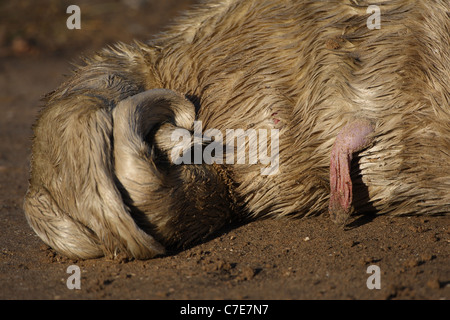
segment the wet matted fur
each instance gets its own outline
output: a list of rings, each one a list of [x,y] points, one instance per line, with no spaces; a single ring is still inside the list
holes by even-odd
[[[59,252],[70,257],[89,258],[120,253],[143,260],[165,252],[167,246],[181,246],[203,238],[235,220],[265,217],[300,217],[326,213],[330,196],[330,155],[333,144],[341,129],[356,119],[368,119],[374,128],[371,143],[358,153],[352,167],[353,189],[352,210],[361,213],[373,210],[380,215],[450,214],[450,6],[448,1],[416,0],[378,1],[381,11],[381,28],[372,30],[367,27],[369,1],[341,1],[226,0],[206,2],[188,12],[166,31],[147,43],[119,44],[86,60],[63,85],[50,94],[34,128],[30,184],[24,206],[29,223],[43,241]],[[171,162],[170,153],[174,145],[170,138],[175,129],[193,130],[193,121],[201,121],[204,129],[275,129],[279,130],[279,171],[273,175],[261,175],[262,164],[215,164],[177,165]]]

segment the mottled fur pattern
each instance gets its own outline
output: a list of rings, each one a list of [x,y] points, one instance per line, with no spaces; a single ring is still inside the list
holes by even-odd
[[[206,2],[179,19],[165,32],[147,43],[122,44],[106,49],[89,59],[58,89],[50,94],[34,129],[30,186],[24,203],[27,220],[43,241],[66,256],[86,258],[122,253],[142,260],[163,253],[166,247],[184,245],[203,238],[237,219],[290,216],[299,217],[326,213],[328,204],[330,152],[339,130],[355,118],[369,119],[375,127],[372,143],[359,153],[353,164],[353,207],[358,212],[375,211],[381,215],[450,214],[450,4],[444,0],[399,0],[375,2],[381,7],[381,29],[370,29],[366,26],[368,1],[223,0]],[[175,165],[168,160],[171,147],[170,135],[177,127],[192,130],[193,120],[202,121],[203,129],[278,129],[280,134],[279,173],[268,177],[260,174],[261,165]]]

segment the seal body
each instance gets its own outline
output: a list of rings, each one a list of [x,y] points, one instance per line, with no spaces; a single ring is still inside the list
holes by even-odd
[[[228,1],[207,2],[179,19],[170,29],[147,43],[123,44],[102,51],[78,68],[70,79],[48,97],[47,104],[35,126],[30,187],[25,200],[25,211],[30,224],[45,242],[66,255],[85,258],[121,252],[136,258],[147,258],[163,253],[166,246],[187,244],[208,235],[234,220],[284,216],[301,217],[327,213],[344,222],[353,211],[397,215],[450,214],[450,7],[447,1],[385,1],[380,4],[381,29],[368,28],[370,1]],[[192,142],[196,139],[194,122],[201,123],[202,132],[225,132],[230,129],[257,132],[277,132],[279,138],[275,174],[260,174],[267,164],[263,162],[176,164],[170,156],[176,145],[171,136],[182,129],[192,134]],[[244,149],[251,155],[251,138]]]

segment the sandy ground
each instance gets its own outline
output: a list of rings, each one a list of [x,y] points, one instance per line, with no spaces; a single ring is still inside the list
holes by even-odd
[[[82,29],[77,31],[65,28],[66,2],[48,0],[47,13],[51,22],[39,18],[39,8],[32,8],[34,2],[22,1],[0,3],[0,299],[276,299],[450,299],[450,219],[446,217],[361,217],[344,229],[338,228],[325,216],[301,220],[267,220],[231,227],[207,241],[185,250],[147,261],[70,260],[58,255],[40,241],[28,225],[21,206],[28,182],[32,126],[38,112],[42,96],[56,87],[70,71],[70,63],[80,55],[116,41],[129,41],[133,38],[143,39],[159,30],[178,9],[184,9],[190,1],[151,1],[100,1],[89,7],[86,1],[79,1],[82,11]],[[67,282],[72,273],[66,273],[70,265],[78,266],[81,274],[80,289],[68,289]],[[381,289],[368,289],[367,281],[372,275],[367,269],[373,265],[379,267]],[[141,4],[137,10],[133,9],[133,4]]]

